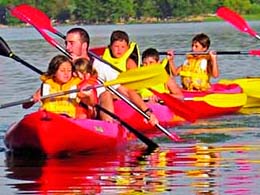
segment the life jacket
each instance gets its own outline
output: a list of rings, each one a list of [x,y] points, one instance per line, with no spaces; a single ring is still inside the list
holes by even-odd
[[[161,93],[170,93],[168,89],[167,88],[166,83],[160,83],[152,87],[151,88]],[[147,99],[152,96],[153,96],[153,94],[149,89],[143,88],[145,89],[140,89],[138,93],[141,95],[142,99]],[[165,69],[168,63],[168,59],[166,57],[165,60],[164,58],[160,64],[152,64],[156,66],[157,65],[161,65],[165,67]]]
[[[45,110],[50,111],[55,113],[64,114],[74,118],[76,117],[76,107],[78,106],[79,100],[76,93],[71,93],[66,95],[49,98],[42,100],[42,103],[41,108]],[[51,78],[42,77],[42,81],[43,81],[41,89],[41,94],[42,96],[64,91],[75,89],[77,88],[77,86],[81,81],[82,80],[76,77],[72,77],[70,81],[62,85],[61,85],[57,83]]]
[[[76,118],[82,118],[80,119],[89,118],[95,118],[96,116],[96,112],[93,106],[91,106],[87,105],[82,102],[80,102],[78,106],[76,108]],[[78,88],[80,88],[86,85],[90,85],[93,86],[97,84],[98,84],[97,79],[97,78],[93,76],[87,79],[84,79],[78,86]],[[98,102],[98,100],[97,92],[96,88],[94,88],[89,91],[94,94],[95,102]]]
[[[209,79],[210,81],[210,76],[208,73],[207,68],[206,66],[206,70],[203,70],[201,67],[201,63],[203,59],[205,60],[206,58],[207,62],[207,66],[209,61],[209,56],[207,55],[196,55],[198,56],[191,55],[187,55],[187,64],[182,65],[182,68],[180,72],[181,80],[183,88],[187,90],[192,90],[205,91],[209,89],[210,88]]]
[[[140,64],[140,54],[138,46],[135,42],[131,42],[129,45],[129,48],[125,54],[119,58],[116,58],[112,57],[109,46],[106,48],[102,57],[105,60],[115,66],[122,71],[127,71],[126,66],[128,58],[133,54],[134,54],[138,57],[135,60],[139,68]]]

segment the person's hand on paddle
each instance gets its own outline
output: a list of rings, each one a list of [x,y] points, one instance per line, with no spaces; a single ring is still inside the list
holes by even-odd
[[[167,53],[167,57],[170,69],[169,68],[170,72],[170,75],[174,75],[178,74],[176,72],[175,61],[175,57],[174,50],[168,50]]]
[[[213,50],[211,50],[210,52],[209,50],[209,55],[211,59],[212,62],[216,62],[217,60],[217,52]]]
[[[150,113],[150,116],[149,123],[154,126],[157,124],[159,124],[159,122],[156,116],[152,113],[151,115]]]
[[[159,124],[159,120],[157,118],[152,112],[152,110],[148,108],[145,112],[145,114],[146,114],[149,116],[149,120],[147,121],[146,119],[144,120],[148,122],[153,126],[156,126],[154,125]]]
[[[89,73],[88,73],[84,75],[84,79],[78,86],[78,87],[80,90],[81,91],[77,94],[78,98],[80,98],[81,101],[88,105],[94,106],[98,101],[97,100],[97,96],[95,88],[94,90],[94,86],[96,82],[96,81],[93,77],[92,79]],[[93,89],[85,90],[85,89],[89,87],[93,87]]]
[[[41,100],[41,96],[40,89],[39,89],[32,95],[31,100],[32,101],[22,104],[22,107],[25,109],[27,109],[33,106],[35,103],[40,101]]]
[[[167,58],[169,61],[173,61],[174,59],[174,51],[172,50],[168,50],[167,53]]]
[[[210,59],[212,67],[212,73],[211,73],[214,78],[217,78],[219,75],[219,70],[217,60],[217,52],[212,50],[210,52],[209,50]]]

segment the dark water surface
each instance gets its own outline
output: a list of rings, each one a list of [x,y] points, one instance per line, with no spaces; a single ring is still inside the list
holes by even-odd
[[[204,120],[200,120],[194,124],[176,127],[171,129],[186,139],[194,141],[186,143],[173,143],[164,135],[154,140],[161,146],[159,150],[147,153],[143,144],[139,142],[129,145],[125,151],[95,155],[79,156],[63,159],[41,159],[18,157],[8,154],[3,142],[3,137],[7,129],[13,122],[21,119],[23,115],[37,109],[23,110],[20,106],[0,110],[0,182],[1,194],[151,194],[223,194],[238,195],[259,194],[260,160],[260,119],[259,110],[253,108],[251,114],[237,114]],[[238,31],[225,22],[218,23],[193,23],[134,25],[117,25],[85,26],[90,34],[92,47],[109,44],[109,34],[114,30],[119,29],[126,30],[132,39],[138,42],[141,51],[148,47],[154,47],[161,51],[172,49],[184,51],[190,50],[190,41],[196,33],[205,32],[211,37],[212,44],[210,48],[220,51],[228,51],[232,50],[247,51],[260,48],[260,41]],[[13,52],[21,58],[42,70],[46,70],[49,59],[60,52],[48,45],[34,29],[29,28],[6,28],[0,29],[0,36],[5,39]],[[40,84],[37,74],[12,59],[0,56],[0,85],[1,91],[0,104],[29,97]],[[221,74],[220,78],[235,78],[245,76],[260,76],[260,68],[259,57],[244,55],[218,56]],[[260,32],[260,22],[254,22],[249,25]],[[184,56],[177,56],[176,61],[179,65],[183,60]],[[60,31],[64,33],[71,27],[59,27]]]

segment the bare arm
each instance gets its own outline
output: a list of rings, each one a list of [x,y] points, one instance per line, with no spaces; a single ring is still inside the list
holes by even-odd
[[[170,54],[168,55],[167,56],[169,61],[169,65],[171,72],[174,76],[178,76],[180,71],[181,71],[181,67],[182,65],[178,67],[176,67],[174,57],[174,53],[175,52],[171,51],[166,52]]]
[[[219,70],[217,60],[217,56],[215,52],[214,51],[210,51],[209,54],[211,59],[212,69],[212,76],[215,78],[219,77]]]
[[[177,84],[174,78],[169,78],[167,84],[166,84],[168,89],[173,97],[177,98],[182,100],[184,97],[182,92],[180,88]]]

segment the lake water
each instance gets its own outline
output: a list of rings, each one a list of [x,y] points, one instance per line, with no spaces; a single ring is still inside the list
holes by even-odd
[[[173,143],[164,135],[154,140],[160,145],[160,149],[151,153],[146,153],[145,146],[141,143],[130,145],[125,151],[89,156],[79,156],[67,159],[42,159],[20,158],[9,155],[3,143],[3,137],[7,129],[13,122],[21,119],[23,115],[37,109],[37,106],[29,110],[24,110],[19,106],[0,110],[0,182],[1,194],[122,194],[194,194],[198,195],[205,194],[223,194],[238,195],[259,194],[260,162],[260,115],[254,110],[254,114],[245,115],[241,113],[204,120],[200,120],[193,124],[177,127],[169,129],[184,137],[193,139],[193,143]],[[113,30],[120,29],[128,32],[132,40],[137,41],[141,51],[149,47],[154,47],[161,51],[172,49],[179,51],[189,51],[191,38],[196,34],[202,32],[209,35],[211,39],[211,49],[219,51],[247,51],[260,48],[260,41],[238,31],[225,22],[207,23],[149,24],[137,25],[116,25],[84,26],[89,32],[91,39],[91,47],[109,44],[109,35]],[[50,59],[59,52],[54,48],[47,44],[33,28],[0,28],[0,36],[6,41],[13,52],[18,56],[41,70],[45,70]],[[40,84],[37,74],[12,59],[0,56],[0,103],[12,102],[29,97]],[[221,74],[220,78],[233,78],[249,76],[260,76],[260,68],[259,57],[244,55],[218,55]],[[260,22],[253,22],[249,25],[260,32]],[[176,63],[179,64],[184,60],[184,56],[176,56]],[[71,26],[67,27],[58,27],[59,31],[65,33]]]

